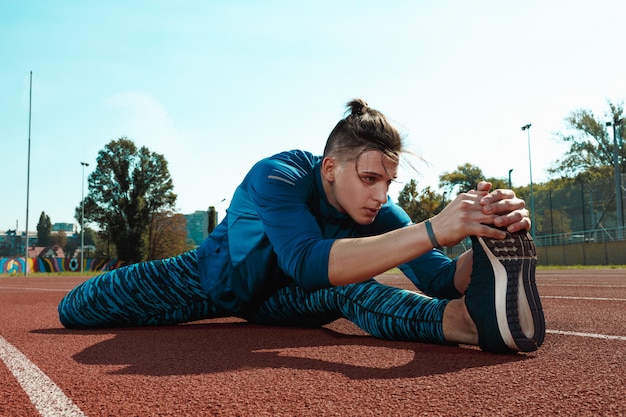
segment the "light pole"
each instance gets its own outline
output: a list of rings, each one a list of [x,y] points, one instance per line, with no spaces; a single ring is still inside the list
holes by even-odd
[[[25,256],[24,275],[26,276],[28,273],[28,261],[29,239],[29,199],[30,177],[30,165],[31,143],[31,124],[32,102],[32,71],[30,71],[29,105],[28,132],[28,145],[27,168],[26,207],[26,219],[25,242]],[[17,226],[16,228],[16,236],[17,234]]]
[[[509,169],[508,174],[508,183],[509,189],[512,189],[512,185],[511,174],[513,170],[514,169]]]
[[[533,189],[532,168],[531,154],[530,137],[530,129],[531,125],[530,123],[521,127],[521,131],[527,131],[528,145],[529,164],[530,186],[531,221],[531,233],[534,239],[536,234],[535,215],[534,193]]]
[[[623,232],[623,217],[622,206],[621,183],[618,154],[618,146],[616,130],[616,126],[621,126],[623,120],[622,119],[612,122],[607,122],[606,126],[613,126],[613,158],[615,182],[615,195],[616,203],[617,225],[617,238],[622,241],[624,237]]]
[[[81,217],[81,263],[80,261],[81,269],[81,273],[85,272],[84,271],[84,265],[83,267],[84,259],[84,171],[86,166],[89,166],[89,164],[81,161],[82,169],[82,184],[81,191],[82,189],[81,208],[81,212],[82,210]]]

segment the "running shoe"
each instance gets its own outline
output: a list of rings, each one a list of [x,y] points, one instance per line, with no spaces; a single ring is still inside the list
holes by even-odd
[[[526,230],[514,233],[507,233],[506,238],[500,240],[480,237],[472,237],[473,265],[471,280],[465,295],[465,302],[470,315],[477,326],[479,338],[479,346],[486,351],[502,353],[527,352],[535,351],[544,341],[545,331],[545,321],[535,281],[535,273],[537,258],[536,248],[533,239]]]

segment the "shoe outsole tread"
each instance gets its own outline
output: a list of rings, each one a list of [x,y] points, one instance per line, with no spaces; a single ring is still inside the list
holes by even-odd
[[[510,234],[504,239],[500,240],[485,238],[478,238],[484,245],[504,268],[507,274],[506,293],[506,321],[515,346],[508,346],[513,350],[518,350],[524,352],[533,352],[544,342],[545,328],[544,317],[540,299],[536,288],[535,273],[537,258],[536,248],[530,235],[525,231]],[[529,323],[524,323],[519,316],[530,313],[532,320],[532,329],[529,328]],[[524,306],[524,311],[520,311],[520,303],[525,301],[528,306]],[[523,288],[524,294],[518,292]]]

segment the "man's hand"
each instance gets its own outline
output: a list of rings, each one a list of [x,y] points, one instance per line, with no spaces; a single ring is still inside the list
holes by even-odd
[[[525,201],[517,197],[512,190],[504,189],[499,189],[489,192],[491,187],[491,183],[481,181],[476,188],[480,192],[488,192],[480,201],[482,208],[482,213],[490,215],[496,215],[493,219],[493,225],[498,227],[505,228],[510,232],[515,232],[521,230],[530,230],[531,224],[528,210],[525,207]]]
[[[525,202],[516,196],[512,190],[498,189],[491,192],[492,183],[481,181],[475,190],[460,194],[445,207],[443,211],[431,219],[434,231],[440,244],[444,246],[453,246],[466,237],[473,235],[501,239],[507,234],[498,228],[505,228],[509,232],[515,232],[521,230],[528,230],[530,226],[529,212],[525,207]]]

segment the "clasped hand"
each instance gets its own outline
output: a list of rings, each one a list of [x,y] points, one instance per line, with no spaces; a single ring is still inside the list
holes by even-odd
[[[505,237],[506,233],[498,228],[505,229],[509,232],[515,232],[521,230],[529,230],[531,224],[528,211],[525,206],[525,201],[517,197],[512,190],[504,189],[498,189],[491,191],[492,184],[485,181],[480,181],[476,189],[460,194],[437,215],[431,219],[435,234],[440,244],[444,246],[454,246],[466,237],[473,235],[501,239]]]

